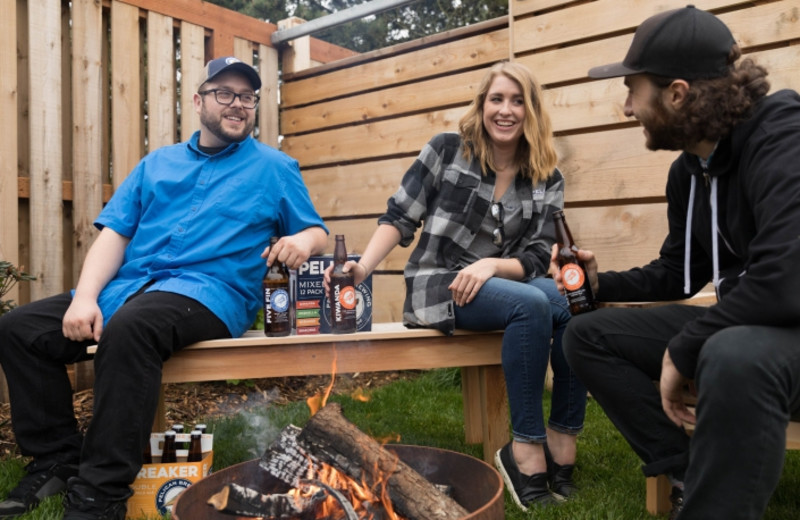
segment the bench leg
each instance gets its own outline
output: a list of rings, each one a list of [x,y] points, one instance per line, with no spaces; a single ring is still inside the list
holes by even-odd
[[[498,366],[466,367],[462,368],[462,387],[465,427],[465,438],[468,444],[483,443],[484,461],[492,463],[495,452],[507,443],[509,439],[509,416],[505,383],[502,367]]]
[[[167,430],[166,423],[166,416],[165,393],[165,389],[163,385],[161,385],[159,393],[158,403],[154,419],[153,426],[153,432],[163,432]]]
[[[483,423],[481,411],[480,371],[480,367],[461,367],[461,379],[463,402],[463,408],[465,428],[465,442],[468,444],[475,444],[483,442]]]
[[[492,464],[495,452],[509,442],[510,428],[509,410],[502,366],[498,365],[481,367],[481,404],[484,415],[483,426],[483,442],[484,460]]]
[[[646,478],[646,509],[650,514],[657,515],[670,512],[672,505],[670,501],[671,484],[667,476],[663,475]]]

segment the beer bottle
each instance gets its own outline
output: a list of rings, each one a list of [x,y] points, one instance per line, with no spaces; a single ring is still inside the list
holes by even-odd
[[[347,256],[344,235],[336,235],[335,240],[333,269],[331,275],[331,286],[330,290],[331,304],[331,331],[335,334],[356,332],[356,296],[354,282],[354,276],[352,272],[343,273],[343,268],[347,260]]]
[[[208,426],[204,423],[198,423],[194,425],[194,430],[198,430],[202,433],[206,433],[207,427]]]
[[[172,463],[177,462],[176,447],[175,438],[176,440],[176,432],[171,429],[165,432],[161,461],[163,463]]]
[[[202,460],[202,432],[199,430],[193,430],[191,433],[191,437],[189,450],[187,460],[187,462],[197,462]]]
[[[143,464],[152,464],[153,462],[152,452],[151,445],[151,437],[152,436],[148,435],[143,451],[142,457],[143,459]]]
[[[574,241],[566,221],[563,211],[558,210],[553,213],[558,251],[557,259],[563,284],[572,316],[597,309],[593,292],[584,264],[577,256],[578,247]]]
[[[263,281],[264,307],[264,331],[266,336],[286,336],[291,334],[290,308],[291,304],[289,280],[289,273],[285,265],[276,259],[268,270]],[[270,237],[270,250],[277,244],[278,237]]]

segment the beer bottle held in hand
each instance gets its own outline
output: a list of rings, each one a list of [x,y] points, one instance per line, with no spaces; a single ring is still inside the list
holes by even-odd
[[[177,462],[176,447],[176,432],[171,429],[165,432],[164,440],[161,459],[161,463],[172,463]]]
[[[291,307],[289,271],[284,264],[276,260],[269,268],[263,281],[264,309],[264,331],[266,336],[286,336],[291,334],[290,306]],[[278,237],[270,237],[270,251],[277,242]]]
[[[578,247],[573,239],[565,218],[563,211],[557,211],[553,213],[558,251],[557,259],[571,314],[575,315],[591,311],[597,308],[592,288],[584,264],[577,256]]]
[[[330,296],[331,302],[331,331],[335,334],[356,332],[356,297],[353,272],[344,273],[343,268],[347,260],[347,256],[344,235],[335,235],[334,263],[331,278]]]

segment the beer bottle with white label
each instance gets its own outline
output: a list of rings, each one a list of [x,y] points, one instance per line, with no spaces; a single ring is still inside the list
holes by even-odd
[[[577,256],[578,247],[575,243],[568,226],[563,211],[558,210],[553,213],[556,239],[558,246],[557,261],[560,269],[561,277],[571,314],[575,315],[591,311],[597,308],[592,288],[584,264]]]
[[[335,334],[356,332],[356,305],[357,301],[354,283],[354,276],[352,272],[343,273],[343,268],[347,260],[347,254],[344,235],[336,235],[331,280],[330,296],[331,300],[331,331]]]
[[[285,265],[276,259],[269,268],[263,281],[264,309],[264,331],[266,336],[286,336],[291,334],[291,318],[290,309],[291,305],[289,272]],[[270,251],[274,247],[278,240],[277,236],[270,238]]]

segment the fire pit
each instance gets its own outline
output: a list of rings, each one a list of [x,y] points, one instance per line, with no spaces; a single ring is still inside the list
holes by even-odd
[[[386,449],[395,453],[405,463],[433,483],[452,486],[452,498],[470,513],[462,518],[468,520],[497,520],[504,519],[503,482],[496,470],[481,460],[456,452],[428,447],[405,445],[385,445]],[[246,518],[222,513],[207,504],[209,498],[227,484],[234,483],[260,490],[264,493],[277,493],[286,491],[286,485],[261,469],[258,460],[252,460],[216,472],[194,484],[179,495],[172,512],[173,520],[230,520]]]

